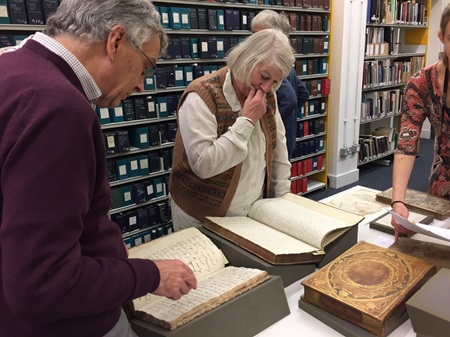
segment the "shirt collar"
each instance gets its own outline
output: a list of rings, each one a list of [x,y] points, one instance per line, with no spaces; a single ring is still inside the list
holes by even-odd
[[[42,45],[65,60],[72,69],[79,80],[87,97],[91,103],[96,101],[101,95],[101,91],[90,74],[80,61],[69,51],[57,41],[49,36],[40,32],[36,32],[32,38],[34,40]]]
[[[239,112],[239,116],[242,112],[242,108],[238,99],[236,93],[232,84],[232,80],[231,71],[229,68],[228,70],[225,77],[223,88],[225,98],[234,112]]]

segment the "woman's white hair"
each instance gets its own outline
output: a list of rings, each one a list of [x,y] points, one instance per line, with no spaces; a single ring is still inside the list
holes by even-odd
[[[168,38],[160,22],[160,15],[152,3],[148,0],[63,0],[57,11],[48,18],[45,31],[46,34],[52,37],[63,35],[67,35],[84,40],[90,43],[102,42],[106,40],[111,29],[117,25],[122,25],[125,27],[127,36],[136,47],[141,48],[143,44],[152,38],[155,34],[159,36],[162,54],[168,45]]]
[[[267,9],[260,12],[252,19],[251,24],[251,30],[254,32],[255,29],[261,30],[262,29],[278,29],[282,31],[286,36],[289,36],[291,29],[288,18],[283,12],[279,13],[272,10],[267,10]]]
[[[249,84],[249,75],[257,65],[275,65],[281,72],[284,79],[292,69],[295,59],[293,50],[286,35],[277,29],[264,29],[250,36],[245,40],[231,49],[227,55],[227,65],[236,79],[240,82]]]

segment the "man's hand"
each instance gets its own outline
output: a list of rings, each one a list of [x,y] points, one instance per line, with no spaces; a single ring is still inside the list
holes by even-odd
[[[160,283],[157,289],[153,293],[153,294],[167,297],[171,299],[177,300],[188,293],[192,289],[197,289],[197,281],[193,272],[188,266],[179,260],[153,260],[160,272]]]

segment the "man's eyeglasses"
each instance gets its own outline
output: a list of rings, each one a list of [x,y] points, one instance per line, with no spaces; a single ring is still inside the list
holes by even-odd
[[[143,71],[141,75],[143,78],[147,78],[151,76],[155,73],[156,69],[157,68],[155,63],[139,48],[137,48],[144,56],[149,62],[151,66],[144,70]]]

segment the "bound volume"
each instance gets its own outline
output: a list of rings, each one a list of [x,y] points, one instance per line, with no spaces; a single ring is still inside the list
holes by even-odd
[[[197,289],[190,292],[177,301],[151,294],[144,296],[133,301],[136,317],[156,325],[172,330],[215,308],[263,282],[269,279],[267,272],[258,269],[224,266],[228,262],[220,250],[203,234],[197,228],[188,228],[139,246],[130,250],[129,258],[168,259],[180,259],[192,269],[197,278]]]
[[[325,253],[325,247],[345,233],[363,219],[362,217],[289,193],[282,197],[257,200],[251,207],[247,217],[207,217],[204,223],[204,227],[265,260],[270,263],[278,265],[285,265],[303,263],[312,263],[321,261]]]
[[[385,336],[391,327],[402,315],[406,310],[405,302],[436,272],[436,267],[420,259],[361,241],[353,247],[302,282],[304,289],[302,300],[310,303],[360,327],[378,336]]]
[[[450,201],[443,198],[437,197],[424,192],[407,189],[405,195],[404,202],[408,209],[414,211],[421,213],[425,213],[431,215],[436,219],[443,220],[450,217]],[[388,190],[381,192],[376,195],[376,200],[387,204],[391,204],[392,194],[392,188],[389,188]]]

